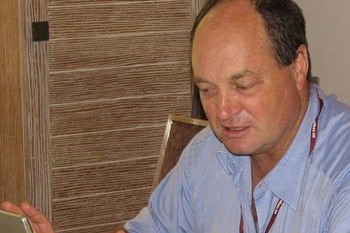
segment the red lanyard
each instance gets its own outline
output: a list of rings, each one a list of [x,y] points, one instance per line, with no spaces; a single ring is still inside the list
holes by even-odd
[[[319,101],[320,105],[319,111],[317,116],[314,121],[311,130],[310,140],[310,144],[309,157],[314,149],[316,142],[318,133],[319,117],[321,113],[323,107],[323,103],[322,99],[318,96]],[[279,212],[279,211],[283,204],[284,203],[282,199],[279,199],[279,200],[276,205],[272,215],[268,224],[266,228],[265,233],[268,233],[272,227]],[[240,225],[239,227],[240,233],[244,233],[243,227],[244,229],[244,223],[243,218],[241,213]]]

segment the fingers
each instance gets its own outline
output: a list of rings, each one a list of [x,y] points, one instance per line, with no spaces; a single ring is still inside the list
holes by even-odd
[[[32,221],[38,223],[40,223],[47,220],[45,216],[28,203],[26,202],[25,202],[21,204],[20,207],[24,214]]]
[[[2,203],[2,208],[7,211],[23,215],[25,215],[21,208],[18,206],[13,204],[13,203],[6,201]]]
[[[117,230],[116,233],[129,233],[124,229],[119,229],[121,230]]]
[[[41,214],[41,213],[28,203],[25,202],[18,206],[10,202],[6,201],[2,203],[2,205],[3,209],[8,211],[10,212],[19,213],[17,214],[25,215],[35,222],[39,220],[39,221],[46,217],[45,216]]]
[[[23,202],[20,206],[20,207],[25,215],[29,218],[31,223],[33,223],[32,227],[34,228],[35,232],[40,233],[55,233],[54,228],[46,217],[45,215],[44,215],[28,203],[27,202]]]
[[[55,233],[54,229],[50,222],[49,221],[42,213],[37,210],[27,202],[22,203],[19,207],[10,202],[7,202],[7,201],[2,203],[2,205],[3,209],[12,212],[27,216],[34,231],[34,232],[39,233]]]

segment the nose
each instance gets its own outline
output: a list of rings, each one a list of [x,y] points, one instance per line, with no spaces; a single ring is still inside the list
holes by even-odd
[[[218,95],[217,104],[217,115],[218,119],[222,120],[226,120],[231,119],[239,114],[242,110],[242,105],[239,96],[236,94],[230,93],[226,93],[228,94],[220,94]]]

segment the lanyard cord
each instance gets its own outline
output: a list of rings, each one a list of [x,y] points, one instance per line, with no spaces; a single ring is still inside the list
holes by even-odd
[[[313,151],[316,143],[318,132],[319,118],[323,107],[323,103],[322,99],[318,96],[319,101],[319,105],[320,105],[318,114],[314,121],[311,129],[310,146],[309,156],[311,156],[311,154]]]
[[[309,155],[310,157],[315,147],[316,142],[318,133],[319,118],[323,107],[323,103],[322,99],[321,99],[318,94],[319,104],[320,102],[319,106],[320,106],[318,114],[314,121],[312,125],[310,139],[310,146]],[[279,212],[279,211],[283,204],[284,203],[282,199],[279,199],[279,200],[276,205],[272,215],[266,228],[265,233],[268,233],[272,227]],[[243,227],[244,229],[244,223],[242,214],[241,213],[240,225],[239,227],[240,233],[244,233]]]

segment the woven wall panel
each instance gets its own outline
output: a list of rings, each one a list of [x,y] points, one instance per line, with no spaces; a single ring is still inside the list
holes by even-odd
[[[73,72],[61,72],[50,74],[50,104],[56,104],[86,101],[95,101],[101,99],[106,99],[121,98],[131,96],[136,96],[173,93],[188,91],[190,88],[190,74],[189,62],[181,62],[157,64],[135,66],[131,67],[121,67],[93,70],[85,70]]]
[[[53,169],[52,182],[53,199],[69,198],[76,197],[119,191],[131,189],[138,189],[143,187],[147,187],[152,185],[154,170],[157,157],[150,157],[146,158],[129,160],[112,163],[107,163],[93,164],[85,166],[60,168]]]
[[[52,135],[61,135],[103,131],[107,131],[117,129],[122,129],[147,126],[147,125],[165,122],[166,117],[170,112],[176,114],[185,114],[189,112],[189,107],[190,97],[185,94],[169,93],[168,95],[150,96],[146,96],[142,98],[135,98],[105,101],[92,102],[72,104],[73,105],[52,106],[50,111],[51,117],[51,129]]]
[[[112,4],[119,3],[128,2],[137,1],[135,0],[48,0],[48,2],[49,6],[54,7],[60,7],[69,5],[73,5],[91,4],[109,4],[114,3]],[[154,2],[161,1],[165,1],[163,0],[139,0],[142,1],[146,2],[150,1]]]
[[[105,224],[97,225],[90,225],[86,227],[86,226],[81,227],[65,229],[61,231],[62,230],[56,230],[57,233],[99,233],[115,233],[116,231],[116,229],[121,229],[123,224],[124,223],[103,223]]]
[[[58,168],[83,165],[94,163],[110,162],[159,155],[160,145],[164,131],[164,125],[158,126],[152,125],[147,127],[123,130],[119,130],[103,132],[84,134],[71,135],[53,138],[51,143],[52,153],[53,154],[52,161],[53,167]]]
[[[110,67],[135,65],[157,63],[189,61],[189,32],[171,32],[169,33],[143,35],[139,35],[124,37],[103,38],[81,39],[74,39],[54,41],[50,44],[50,53],[49,55],[51,72],[75,70],[97,69]]]
[[[90,5],[86,4],[73,6],[67,5],[64,7],[50,7],[50,27],[52,30],[51,36],[52,40],[66,38],[97,37],[123,33],[173,31],[182,31],[189,28],[190,24],[190,15],[188,11],[191,1],[180,1],[115,1],[112,3],[106,3],[102,1]],[[62,27],[62,25],[67,25],[67,27]]]
[[[91,225],[80,227],[82,226],[80,226],[76,228],[70,228],[62,230],[63,231],[55,229],[57,233],[115,233],[116,231],[116,229],[121,229],[123,225],[124,222],[118,223],[106,223],[99,225]]]
[[[48,11],[50,27],[49,60],[50,132],[52,171],[52,214],[57,232],[74,233],[115,232],[115,228],[134,216],[147,202],[151,189],[153,177],[168,114],[189,115],[191,106],[190,76],[190,53],[191,1],[181,0],[48,0]]]
[[[57,210],[54,218],[57,222],[56,226],[61,229],[74,228],[81,226],[86,230],[86,228],[97,228],[93,226],[105,225],[113,231],[114,233],[116,228],[110,228],[109,225],[116,225],[121,222],[123,222],[135,216],[140,211],[140,207],[146,205],[148,201],[145,194],[149,194],[152,190],[148,187],[146,188],[124,191],[85,197],[55,200],[53,206]],[[104,231],[95,231],[98,232],[106,232]]]

